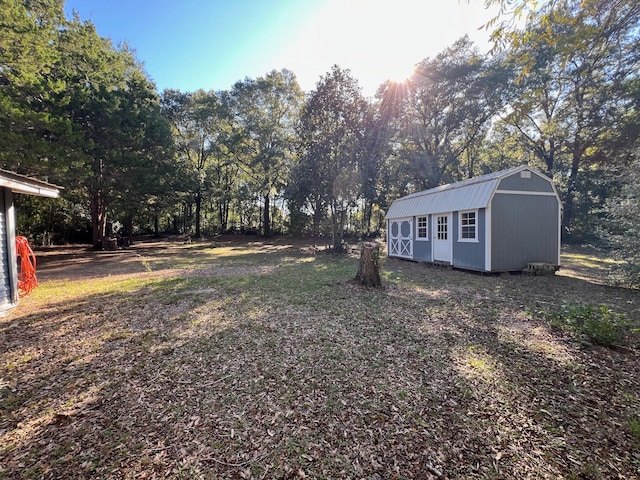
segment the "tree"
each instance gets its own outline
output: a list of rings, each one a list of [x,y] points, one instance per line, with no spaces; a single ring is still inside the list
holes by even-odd
[[[107,215],[114,202],[125,195],[133,196],[132,189],[127,187],[140,171],[152,172],[151,164],[167,145],[168,131],[158,113],[158,101],[154,86],[147,78],[141,66],[126,45],[116,48],[109,41],[98,36],[93,24],[74,18],[61,32],[59,41],[62,55],[60,64],[56,66],[59,76],[65,80],[66,87],[55,105],[71,119],[70,133],[65,140],[67,151],[66,181],[83,185],[88,197],[93,230],[93,243],[96,248],[103,247],[107,233]],[[154,178],[145,178],[145,184],[153,184]]]
[[[236,118],[239,125],[240,141],[235,144],[236,152],[243,163],[249,176],[254,180],[257,189],[263,200],[263,235],[268,238],[271,234],[270,202],[273,195],[278,195],[282,190],[288,177],[294,155],[295,129],[303,98],[302,92],[293,73],[284,69],[279,72],[274,70],[264,76],[254,80],[248,78],[234,85],[231,95],[234,100]]]
[[[188,178],[186,186],[193,196],[193,200],[195,204],[195,237],[202,236],[201,226],[203,199],[211,190],[212,180],[208,174],[215,155],[216,149],[220,148],[220,137],[223,133],[220,117],[220,105],[217,94],[212,91],[206,92],[201,90],[191,93],[183,93],[177,90],[165,90],[162,96],[162,106],[164,114],[173,127],[177,157],[184,173]]]
[[[301,152],[301,159],[294,173],[294,178],[300,193],[314,212],[315,226],[319,215],[326,209],[330,212],[331,220],[333,250],[343,251],[343,236],[347,209],[354,204],[360,192],[363,179],[359,167],[365,151],[366,121],[369,114],[369,105],[363,98],[357,82],[348,71],[335,66],[326,75],[321,77],[315,90],[311,92],[303,108],[299,130]]]
[[[414,74],[409,81],[403,112],[402,150],[401,155],[408,165],[416,189],[428,189],[447,182],[461,180],[464,168],[463,155],[467,155],[467,178],[475,175],[471,157],[472,147],[484,138],[489,121],[495,114],[498,108],[500,78],[498,74],[478,52],[468,38],[464,37],[432,59],[425,59],[418,65]]]
[[[125,229],[131,243],[134,227],[134,219],[147,209],[156,217],[167,199],[173,197],[174,192],[181,189],[180,181],[173,155],[170,125],[161,114],[158,96],[154,85],[140,72],[133,72],[127,82],[127,89],[117,92],[120,99],[120,121],[117,130],[121,137],[119,146],[122,174],[118,175],[113,186],[113,207],[122,213]]]
[[[545,166],[550,175],[557,174],[557,178],[562,187],[563,207],[563,231],[570,234],[576,208],[575,201],[580,185],[587,185],[582,177],[596,164],[615,161],[608,145],[634,108],[635,100],[628,93],[630,83],[637,81],[640,62],[640,44],[637,37],[640,26],[640,4],[631,0],[563,0],[557,2],[522,33],[511,37],[513,42],[509,60],[514,68],[515,94],[510,103],[511,109],[503,118],[521,137]],[[627,132],[633,136],[635,130],[626,123]],[[634,138],[628,137],[625,141],[633,143]]]
[[[107,213],[110,205],[118,195],[118,188],[131,178],[133,169],[139,169],[163,142],[165,134],[155,135],[158,123],[152,121],[150,98],[155,98],[155,86],[146,79],[143,69],[127,46],[114,47],[110,41],[100,37],[91,22],[82,22],[76,15],[70,22],[64,18],[61,1],[37,0],[33,2],[3,1],[3,18],[6,28],[0,29],[2,67],[0,71],[0,108],[6,121],[0,133],[0,156],[4,166],[21,173],[45,177],[66,187],[64,192],[66,199],[74,203],[87,202],[92,223],[94,245],[99,248],[106,233]]]
[[[64,116],[53,115],[51,109],[52,96],[61,90],[64,84],[53,72],[55,66],[60,60],[60,50],[58,45],[59,29],[64,23],[63,2],[54,0],[36,0],[29,2],[14,0],[0,0],[0,86],[0,163],[19,172],[35,175],[47,175],[46,167],[41,169],[40,160],[50,155],[53,147],[51,136],[64,130],[66,124]]]
[[[614,249],[615,256],[624,263],[614,269],[613,273],[616,280],[624,284],[635,287],[640,287],[640,224],[638,220],[640,216],[640,191],[637,186],[640,182],[640,150],[636,150],[635,156],[629,166],[621,170],[618,179],[622,185],[619,193],[608,200],[606,204],[607,221],[603,230],[603,236]]]

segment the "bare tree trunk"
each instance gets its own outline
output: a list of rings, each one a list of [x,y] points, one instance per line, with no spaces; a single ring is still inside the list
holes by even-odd
[[[90,208],[91,206],[91,215],[93,235],[92,237],[94,248],[100,249],[104,247],[103,244],[106,232],[106,207],[102,193],[100,190],[96,190],[91,195]]]
[[[355,279],[367,287],[380,286],[381,284],[381,280],[379,268],[380,260],[380,246],[375,242],[364,242],[360,258],[359,267]]]
[[[270,209],[270,195],[265,193],[264,197],[264,201],[263,220],[263,237],[267,238],[271,237],[271,232]]]
[[[195,201],[196,205],[195,218],[195,237],[199,239],[201,236],[201,216],[202,198],[202,194],[200,189],[196,192]]]
[[[125,226],[126,238],[123,238],[123,246],[127,247],[133,244],[133,222],[134,218],[133,215],[128,215],[125,220]]]
[[[577,154],[574,154],[566,194],[564,201],[562,221],[562,227],[563,241],[570,237],[571,231],[571,225],[574,214],[574,198],[578,180],[579,168],[581,156]]]

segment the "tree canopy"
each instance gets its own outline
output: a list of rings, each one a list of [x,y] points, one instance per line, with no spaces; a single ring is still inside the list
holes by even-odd
[[[383,229],[385,209],[399,196],[526,162],[552,176],[562,196],[564,240],[603,241],[596,233],[614,214],[610,206],[618,198],[628,198],[627,177],[620,174],[636,161],[640,134],[640,4],[633,0],[556,0],[549,2],[486,0],[487,5],[498,6],[502,13],[488,24],[497,46],[487,55],[463,37],[432,58],[417,59],[415,74],[404,83],[384,82],[373,99],[365,99],[351,72],[336,65],[320,77],[313,92],[302,92],[293,72],[273,70],[260,77],[240,80],[227,91],[158,92],[131,49],[101,37],[92,23],[64,16],[61,0],[0,0],[3,14],[0,35],[0,166],[65,186],[64,197],[52,203],[45,220],[38,200],[21,200],[19,206],[26,234],[65,242],[91,224],[91,241],[98,248],[119,224],[128,232],[169,232],[199,236],[232,231],[268,235],[284,231],[331,235],[333,248],[341,249],[345,233],[365,234]]]

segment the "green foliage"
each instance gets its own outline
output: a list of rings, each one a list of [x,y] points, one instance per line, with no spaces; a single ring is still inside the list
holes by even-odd
[[[215,233],[236,226],[269,234],[273,220],[295,232],[332,233],[334,246],[339,251],[345,229],[362,234],[384,226],[384,214],[393,200],[408,193],[527,162],[553,176],[563,201],[564,238],[593,242],[597,225],[607,220],[608,240],[626,264],[615,272],[617,283],[640,286],[637,234],[638,200],[631,187],[638,183],[637,177],[618,175],[620,167],[628,163],[640,134],[640,41],[640,4],[634,0],[564,0],[542,3],[531,0],[484,0],[501,11],[488,25],[502,49],[500,55],[482,56],[467,38],[460,39],[433,58],[423,58],[409,82],[382,84],[373,103],[364,99],[357,82],[348,71],[335,65],[304,99],[292,71],[273,71],[260,78],[241,80],[228,92],[163,92],[160,109],[157,91],[128,45],[117,46],[99,35],[93,23],[64,17],[62,0],[0,0],[0,166],[64,186],[63,194],[71,209],[89,211],[95,242],[99,245],[108,221],[118,219],[132,232],[134,218],[165,228],[186,233]],[[23,209],[26,229],[40,236],[55,229],[61,239],[78,224],[56,203],[56,215]]]
[[[164,182],[151,180],[159,172],[158,163],[162,163],[170,143],[169,131],[159,113],[156,89],[127,45],[116,47],[107,39],[100,37],[91,22],[83,22],[76,16],[70,20],[65,19],[61,0],[41,0],[26,2],[2,0],[3,24],[0,32],[0,164],[5,168],[24,174],[45,178],[63,187],[65,200],[74,205],[82,203],[90,214],[94,244],[101,245],[107,222],[107,213],[118,209],[131,217],[130,211],[140,209],[150,195],[160,196],[163,192],[154,187]],[[60,238],[69,237],[64,231],[75,227],[62,215],[55,215],[64,223],[53,226]],[[43,226],[48,222],[30,221],[26,228],[46,228],[42,233],[50,235],[52,230]]]
[[[538,9],[528,0],[514,2],[529,18],[525,29],[508,31],[509,48],[505,53],[505,64],[512,72],[512,88],[501,120],[557,181],[558,189],[563,201],[563,232],[565,239],[585,237],[593,227],[593,219],[597,219],[609,189],[608,176],[600,176],[607,168],[625,163],[630,148],[638,137],[637,100],[629,92],[630,85],[637,81],[640,64],[640,47],[636,37],[640,21],[640,4],[634,0],[563,0],[546,4]],[[488,0],[492,4],[499,4],[504,8],[508,2]]]
[[[64,132],[65,119],[52,110],[51,104],[64,87],[64,83],[56,74],[56,66],[60,61],[60,54],[57,44],[58,28],[63,17],[61,0],[37,0],[28,2],[13,0],[0,0],[0,86],[0,163],[5,166],[12,165],[24,165],[38,170],[39,158],[51,153],[50,140]]]
[[[317,227],[321,213],[328,211],[331,217],[333,246],[336,251],[341,251],[346,217],[349,208],[354,206],[360,194],[363,182],[362,171],[359,167],[362,163],[366,142],[365,132],[370,113],[369,105],[362,96],[357,80],[352,77],[350,71],[334,66],[318,83],[316,89],[309,95],[302,111],[299,129],[299,147],[300,161],[292,173],[292,181],[298,183],[296,190],[299,204],[305,203],[313,213],[314,233]]]
[[[402,121],[406,128],[401,132],[401,137],[395,140],[401,144],[402,158],[415,189],[425,189],[460,180],[464,173],[466,178],[475,176],[474,157],[475,150],[485,137],[490,119],[497,113],[502,86],[506,84],[500,70],[479,53],[471,41],[465,36],[432,59],[428,58],[419,63],[414,74],[408,82],[406,98],[402,105]]]
[[[626,315],[613,312],[605,305],[594,306],[592,305],[567,305],[560,312],[549,314],[550,324],[554,327],[572,331],[584,336],[592,343],[608,347],[619,345],[630,333],[630,323],[627,319]]]
[[[177,90],[164,90],[161,101],[163,116],[171,123],[176,155],[175,159],[183,180],[182,191],[188,196],[182,201],[190,205],[195,204],[195,237],[201,237],[202,209],[203,201],[211,197],[214,191],[219,194],[223,202],[230,187],[230,179],[238,174],[238,168],[230,161],[229,147],[235,140],[233,128],[228,121],[232,116],[223,96],[212,91],[181,92]]]
[[[621,171],[620,179],[621,187],[618,194],[608,200],[606,205],[607,221],[601,232],[602,238],[612,246],[614,255],[623,262],[613,269],[610,275],[610,279],[613,283],[632,287],[640,288],[640,221],[640,193],[637,188],[640,181],[640,157],[636,156],[633,162],[626,168]],[[635,153],[640,155],[640,149]]]
[[[266,238],[271,235],[271,214],[270,203],[272,196],[278,197],[286,184],[294,159],[295,129],[303,99],[303,94],[293,73],[287,70],[278,71],[274,70],[263,77],[254,80],[248,78],[235,84],[231,92],[237,123],[237,138],[232,150],[249,173],[248,178],[253,190],[263,198],[262,221],[263,233]]]
[[[640,415],[637,415],[629,419],[628,427],[632,437],[637,441],[640,442]]]

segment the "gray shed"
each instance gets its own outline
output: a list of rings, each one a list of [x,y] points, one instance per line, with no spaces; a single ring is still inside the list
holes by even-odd
[[[44,182],[3,170],[0,170],[0,304],[0,315],[4,314],[7,310],[16,305],[18,301],[18,272],[15,242],[16,231],[15,224],[14,193],[27,194],[54,198],[58,196],[60,187]]]
[[[560,248],[561,202],[551,179],[528,166],[519,166],[513,168],[405,196],[393,202],[386,216],[388,256],[426,262],[447,264],[459,268],[487,272],[516,271],[526,268],[530,263],[560,264]]]

